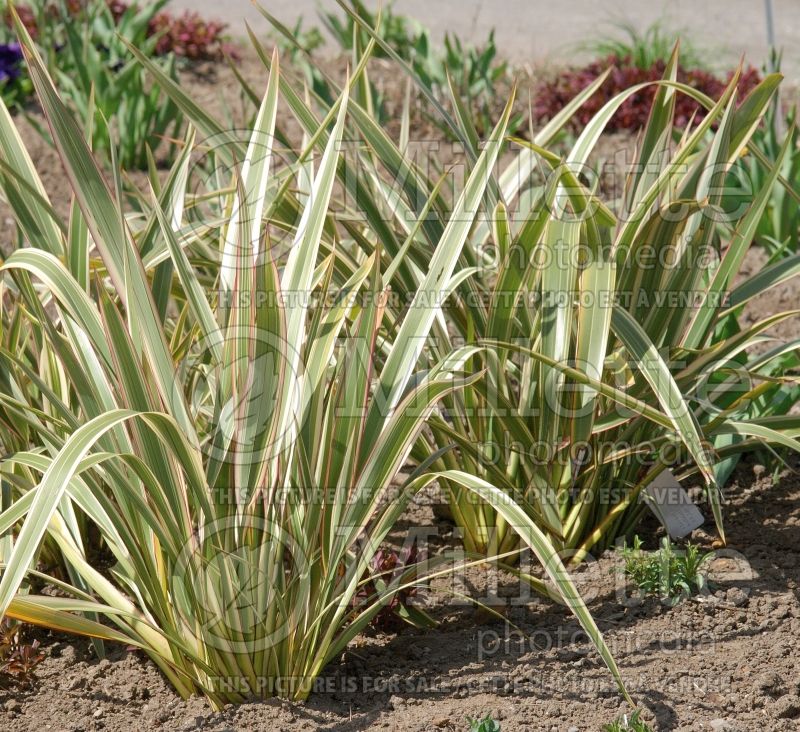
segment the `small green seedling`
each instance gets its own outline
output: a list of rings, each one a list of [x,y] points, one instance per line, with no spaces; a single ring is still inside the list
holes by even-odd
[[[500,723],[492,719],[488,714],[485,718],[479,719],[468,718],[469,728],[469,732],[500,732],[501,728]]]
[[[610,724],[604,725],[603,732],[653,732],[651,727],[647,723],[640,719],[640,712],[636,711],[629,715],[624,714],[619,717]]]
[[[657,596],[674,604],[688,597],[702,592],[707,585],[707,579],[702,570],[703,565],[713,556],[713,552],[701,553],[698,546],[689,543],[683,551],[677,550],[667,537],[662,539],[661,546],[657,551],[649,552],[641,550],[641,540],[636,536],[632,547],[623,546],[622,555],[625,563],[624,572],[638,587],[643,595]]]

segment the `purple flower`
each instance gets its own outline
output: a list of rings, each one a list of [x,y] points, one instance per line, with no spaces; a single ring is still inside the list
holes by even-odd
[[[0,44],[0,83],[16,79],[20,73],[23,57],[19,43],[14,42],[6,44]]]

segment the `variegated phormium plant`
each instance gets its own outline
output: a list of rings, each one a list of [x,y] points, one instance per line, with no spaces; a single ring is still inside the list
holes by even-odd
[[[394,584],[369,597],[360,597],[375,552],[415,492],[437,478],[462,486],[496,509],[539,557],[551,587],[575,613],[620,684],[617,667],[551,542],[527,513],[488,481],[457,469],[432,474],[424,463],[404,482],[398,476],[426,421],[442,398],[475,382],[469,363],[481,346],[450,350],[421,372],[418,358],[441,311],[426,295],[447,290],[504,141],[511,105],[507,107],[465,183],[406,311],[400,317],[387,309],[383,251],[338,251],[337,219],[331,205],[339,167],[346,164],[338,149],[350,114],[361,114],[350,97],[364,70],[358,67],[333,107],[309,128],[306,149],[275,165],[278,104],[282,92],[309,126],[314,115],[283,81],[273,56],[267,88],[246,143],[227,133],[175,86],[169,88],[203,133],[218,134],[217,156],[230,166],[222,188],[187,193],[196,141],[191,129],[166,180],[151,179],[152,199],[144,214],[125,215],[117,170],[111,191],[23,27],[17,23],[29,70],[75,198],[69,223],[57,218],[6,108],[0,107],[3,195],[13,210],[22,243],[0,266],[3,288],[0,418],[9,435],[0,467],[7,501],[0,513],[0,536],[4,536],[0,615],[143,649],[182,695],[204,693],[216,707],[252,696],[307,697],[321,671],[400,589]],[[35,560],[43,542],[59,550],[67,574],[61,578],[39,574]],[[83,527],[91,523],[114,562],[107,572],[97,569]],[[52,584],[56,593],[34,594],[28,581],[33,574]],[[211,201],[215,216],[198,217]]]
[[[590,162],[608,121],[638,86],[616,96],[586,126],[565,156],[553,153],[551,144],[570,117],[604,83],[602,76],[528,140],[516,140],[520,148],[487,189],[484,205],[494,214],[471,228],[456,269],[462,274],[431,332],[427,354],[433,362],[457,343],[485,346],[469,362],[485,376],[470,388],[444,397],[445,413],[434,415],[412,454],[420,464],[433,457],[439,469],[461,469],[489,481],[517,501],[572,563],[632,532],[645,508],[640,498],[647,485],[668,467],[682,477],[700,472],[719,535],[724,539],[721,490],[738,454],[772,444],[796,450],[800,424],[796,417],[772,414],[763,400],[791,396],[790,382],[798,379],[780,368],[781,359],[798,348],[798,342],[778,342],[758,353],[771,327],[798,313],[776,313],[749,327],[738,326],[738,316],[749,300],[800,271],[800,258],[793,257],[745,280],[736,279],[782,166],[786,145],[768,175],[745,197],[725,188],[726,177],[762,120],[781,78],[769,74],[745,99],[736,99],[736,75],[719,101],[677,82],[677,48],[659,85],[649,120],[629,169],[613,171],[624,180],[618,200],[605,197]],[[397,142],[374,124],[368,112],[373,103],[366,83],[351,104],[350,135],[363,138],[367,147],[354,163],[373,184],[375,210],[389,212],[367,230],[348,225],[351,243],[369,253],[381,242],[386,277],[401,304],[416,290],[451,206],[443,184],[409,156],[408,107]],[[443,481],[452,513],[469,551],[484,556],[508,552],[518,545],[518,537],[497,512],[454,483]],[[459,95],[452,93],[451,112],[355,10],[340,2],[352,19],[412,78],[423,101],[441,118],[464,149],[461,159],[469,172],[480,156],[478,136]],[[677,95],[689,95],[709,112],[680,134],[672,125]],[[365,65],[371,49],[354,49],[354,64]],[[290,32],[264,10],[264,14],[289,40]],[[343,211],[342,221],[354,220],[356,211]]]

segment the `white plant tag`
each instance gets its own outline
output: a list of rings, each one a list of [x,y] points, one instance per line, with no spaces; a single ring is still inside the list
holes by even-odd
[[[682,538],[704,523],[703,515],[692,501],[670,470],[664,470],[648,485],[644,492],[645,501],[662,524],[672,538]]]

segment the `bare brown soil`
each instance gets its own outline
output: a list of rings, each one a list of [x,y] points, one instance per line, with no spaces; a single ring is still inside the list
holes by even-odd
[[[509,599],[506,622],[459,603],[441,591],[434,614],[442,625],[431,631],[404,630],[395,635],[370,633],[324,671],[319,691],[302,705],[277,700],[248,703],[214,713],[202,699],[180,700],[149,661],[134,651],[117,648],[99,662],[85,642],[44,634],[47,656],[30,688],[0,690],[0,728],[13,732],[47,729],[76,731],[203,730],[466,730],[468,716],[491,714],[505,730],[568,731],[598,730],[626,708],[609,675],[574,620],[564,609],[534,597],[520,606]],[[590,605],[620,665],[626,684],[655,730],[796,730],[800,722],[800,669],[796,652],[800,623],[800,478],[788,470],[777,483],[764,474],[763,465],[743,463],[727,490],[729,547],[711,566],[712,590],[672,608],[653,598],[639,603],[620,578],[618,555],[608,552],[580,573],[581,587],[593,599]],[[443,544],[450,544],[448,525],[438,522],[423,497],[406,518],[413,524],[435,527]],[[480,596],[488,596],[493,573],[475,570],[468,573],[465,582]],[[501,581],[498,595],[519,598],[519,586]],[[694,538],[709,548],[713,537],[698,529]]]

